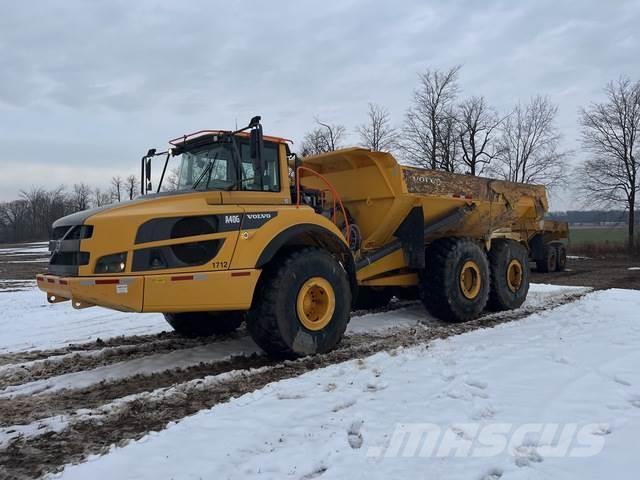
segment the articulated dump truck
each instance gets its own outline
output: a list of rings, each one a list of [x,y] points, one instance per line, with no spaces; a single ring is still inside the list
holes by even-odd
[[[382,305],[393,296],[418,296],[430,313],[447,322],[461,322],[475,318],[483,312],[518,308],[525,300],[529,286],[528,226],[540,221],[548,208],[544,187],[401,166],[392,155],[355,147],[300,159],[290,152],[288,140],[263,135],[258,116],[247,127],[236,131],[202,131],[170,141],[167,151],[150,150],[142,160],[142,194],[135,200],[84,211],[60,219],[53,223],[49,272],[36,278],[50,303],[69,301],[74,308],[100,306],[127,312],[161,312],[178,334],[192,336],[228,333],[246,322],[246,329],[259,346],[272,356],[287,357],[328,352],[340,342],[355,305]],[[180,166],[176,190],[163,192],[161,185],[170,160]],[[152,191],[151,160],[165,160],[158,187]]]

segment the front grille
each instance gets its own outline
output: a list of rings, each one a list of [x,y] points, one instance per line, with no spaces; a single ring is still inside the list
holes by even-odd
[[[71,226],[58,227],[53,229],[52,238],[49,243],[49,250],[51,254],[48,268],[48,272],[55,275],[68,276],[77,276],[79,266],[88,265],[90,256],[89,253],[80,251],[80,240],[92,237],[93,231],[93,226],[77,225]]]

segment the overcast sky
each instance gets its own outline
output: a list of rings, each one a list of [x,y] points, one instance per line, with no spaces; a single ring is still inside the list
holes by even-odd
[[[559,105],[558,125],[564,134],[566,148],[578,148],[577,108],[599,98],[605,82],[623,75],[640,79],[640,1],[607,0],[453,1],[383,1],[348,0],[315,2],[297,1],[191,1],[179,2],[123,1],[96,2],[63,0],[6,3],[0,16],[0,132],[1,149],[0,200],[16,198],[20,189],[40,184],[50,187],[83,181],[95,185],[107,185],[111,175],[137,173],[140,157],[150,146],[163,147],[168,139],[202,128],[231,128],[260,113],[266,133],[292,138],[298,144],[315,117],[345,124],[350,131],[364,119],[368,101],[385,105],[400,126],[421,70],[463,64],[460,80],[463,94],[483,95],[501,111],[538,93],[548,95]],[[554,197],[554,209],[573,207],[569,198]],[[352,132],[349,141],[354,144],[358,138]]]

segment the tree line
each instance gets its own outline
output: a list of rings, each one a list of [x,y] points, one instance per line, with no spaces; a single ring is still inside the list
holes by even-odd
[[[108,188],[92,187],[82,182],[74,184],[69,190],[64,186],[48,189],[37,187],[21,191],[18,199],[0,203],[0,243],[40,240],[49,239],[51,232],[51,225],[56,219],[75,212],[135,198],[138,194],[140,185],[139,180],[134,174],[126,177],[116,176],[112,177]]]
[[[552,220],[567,222],[571,224],[588,224],[599,225],[626,224],[628,217],[628,212],[624,210],[570,210],[568,211],[557,211],[549,212],[545,218]],[[640,215],[636,215],[635,221],[636,225],[640,224]]]

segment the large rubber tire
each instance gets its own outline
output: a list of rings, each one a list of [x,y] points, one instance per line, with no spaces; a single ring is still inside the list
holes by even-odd
[[[287,358],[328,352],[337,346],[343,335],[349,320],[352,299],[350,286],[346,271],[330,253],[318,248],[304,248],[285,253],[276,257],[263,271],[254,299],[253,305],[247,316],[247,328],[255,342],[269,355],[280,358]],[[305,327],[298,313],[298,299],[307,283],[317,278],[329,284],[333,292],[334,308],[326,325],[312,329]]]
[[[547,244],[544,246],[543,257],[540,259],[536,260],[536,266],[538,272],[547,273],[555,271],[557,266],[557,251],[554,245]]]
[[[354,303],[353,310],[367,310],[381,308],[387,306],[393,296],[393,290],[390,288],[381,288],[359,287],[357,291],[357,295]]]
[[[186,337],[203,337],[230,333],[234,331],[244,322],[245,312],[235,311],[229,312],[200,312],[166,313],[164,315],[165,319],[174,329],[180,335]]]
[[[556,266],[555,271],[559,272],[564,271],[566,267],[567,257],[566,248],[564,244],[560,243],[555,243],[556,253]]]
[[[426,254],[426,268],[419,273],[419,286],[421,299],[429,312],[442,320],[449,322],[459,322],[471,320],[479,316],[486,306],[489,292],[489,267],[487,257],[483,249],[473,240],[466,238],[443,238],[432,243],[428,248]],[[463,292],[461,275],[468,262],[472,262],[478,268],[477,277],[479,284],[478,292],[472,298],[468,298]]]
[[[509,310],[519,308],[526,299],[529,288],[529,274],[528,251],[521,243],[511,240],[494,240],[488,256],[491,275],[491,285],[487,307],[489,310],[498,311]]]

